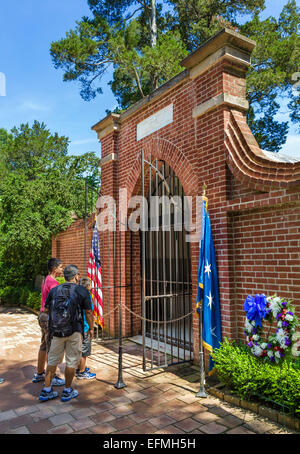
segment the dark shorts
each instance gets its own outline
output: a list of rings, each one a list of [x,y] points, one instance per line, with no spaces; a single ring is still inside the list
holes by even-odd
[[[82,344],[82,357],[87,357],[91,355],[91,341],[90,336],[87,335],[87,333],[84,333]]]
[[[49,333],[48,320],[48,316],[49,315],[44,312],[40,312],[38,316],[38,322],[40,326],[41,330],[41,339],[40,350],[45,351],[48,353],[50,349],[50,345],[51,341]]]

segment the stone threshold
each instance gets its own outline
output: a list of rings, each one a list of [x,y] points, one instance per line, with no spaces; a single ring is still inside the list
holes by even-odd
[[[185,350],[182,348],[174,346],[172,348],[171,345],[167,343],[146,337],[145,340],[145,345],[146,349],[150,350],[152,349],[162,354],[170,355],[171,356],[176,357],[182,360],[191,361],[193,360],[193,356],[189,350]],[[140,345],[143,345],[143,339],[141,335],[137,335],[127,339],[131,341]]]
[[[234,405],[251,411],[259,415],[267,418],[281,425],[300,432],[300,418],[295,417],[252,401],[242,399],[236,395],[232,394],[223,384],[220,383],[215,385],[207,387],[207,392],[212,395],[222,400]]]

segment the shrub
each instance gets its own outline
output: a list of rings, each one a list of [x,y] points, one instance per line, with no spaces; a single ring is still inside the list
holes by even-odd
[[[66,282],[64,277],[56,277],[57,282],[60,284],[62,284]]]
[[[19,295],[20,290],[19,288],[12,286],[7,286],[0,289],[0,294],[1,302],[11,304],[19,304],[19,300],[20,294]]]
[[[280,365],[263,362],[248,353],[243,347],[236,344],[225,339],[220,348],[215,350],[212,356],[215,364],[219,379],[223,383],[242,398],[247,399],[254,395],[266,400],[272,400],[278,405],[286,407],[295,412],[300,412],[300,371],[296,364],[291,361],[285,361]]]
[[[41,293],[34,290],[29,286],[22,287],[6,286],[0,290],[0,294],[1,302],[5,304],[22,305],[30,307],[36,310],[39,310],[41,305]]]
[[[41,306],[41,293],[37,291],[33,291],[28,294],[26,303],[24,304],[26,305],[32,308],[32,309],[39,310]]]
[[[28,299],[31,292],[31,290],[27,287],[25,287],[20,289],[20,296],[19,298],[20,304],[25,305],[26,305]]]

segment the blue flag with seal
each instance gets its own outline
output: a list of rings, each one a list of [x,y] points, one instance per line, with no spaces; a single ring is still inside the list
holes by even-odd
[[[211,229],[210,219],[207,207],[208,201],[206,197],[203,197],[201,238],[199,252],[198,282],[197,289],[197,295],[196,312],[199,317],[200,311],[200,306],[202,303],[202,335],[203,347],[212,353],[213,349],[218,348],[222,339],[221,328],[221,320],[219,296],[218,274],[214,247]],[[214,365],[210,354],[209,357],[209,376],[214,372]]]

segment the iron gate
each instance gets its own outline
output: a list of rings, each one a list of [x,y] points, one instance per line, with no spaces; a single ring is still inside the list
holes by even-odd
[[[192,316],[190,254],[189,244],[186,240],[185,220],[186,212],[184,208],[184,193],[182,185],[171,167],[163,161],[153,160],[150,153],[147,161],[142,150],[141,157],[142,215],[144,224],[141,230],[142,309],[143,370],[150,370],[192,360],[193,356]]]
[[[114,222],[114,228],[106,230],[100,226],[99,247],[100,251],[102,282],[100,288],[94,286],[94,290],[100,290],[102,294],[104,318],[102,327],[97,323],[96,340],[101,341],[116,338],[116,325],[119,324],[120,352],[122,347],[122,318],[125,310],[131,309],[131,324],[134,317],[140,318],[141,325],[144,371],[193,360],[192,309],[191,296],[192,292],[190,262],[190,251],[189,244],[186,240],[184,198],[183,188],[178,178],[171,167],[163,161],[153,160],[150,154],[146,161],[143,150],[141,156],[142,218],[140,225],[141,300],[141,314],[137,314],[132,311],[132,232],[126,228],[121,233],[121,222],[112,210],[109,215],[109,222]],[[92,238],[95,222],[96,205],[104,198],[104,190],[94,188],[86,182],[85,197],[85,241],[84,252],[85,274],[87,274],[91,242],[88,237]],[[130,258],[126,256],[125,277],[121,273],[124,250],[121,250],[121,235],[128,247],[127,251]],[[111,327],[112,321],[114,325],[113,331]]]

